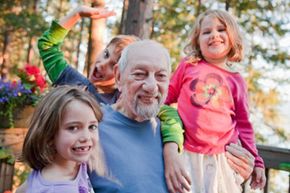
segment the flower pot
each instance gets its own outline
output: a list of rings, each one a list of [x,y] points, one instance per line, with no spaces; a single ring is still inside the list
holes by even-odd
[[[9,128],[5,129],[0,129],[0,147],[3,147],[11,149],[14,156],[18,157],[21,153],[24,140],[26,134],[28,130],[27,128]]]
[[[31,118],[34,111],[34,107],[32,106],[25,106],[24,108],[15,113],[14,118],[14,127],[17,128],[28,128],[29,123],[30,119]]]
[[[29,121],[34,111],[34,107],[32,106],[26,106],[22,108],[16,108],[13,114],[14,129],[15,128],[27,128],[28,126]],[[0,116],[0,128],[8,128],[10,127],[9,122],[9,120],[7,116]]]

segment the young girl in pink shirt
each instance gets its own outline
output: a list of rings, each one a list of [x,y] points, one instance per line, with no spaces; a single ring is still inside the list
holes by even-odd
[[[252,177],[252,188],[262,188],[265,184],[264,164],[262,159],[258,154],[255,144],[253,128],[249,120],[249,114],[246,83],[242,77],[238,72],[233,72],[230,68],[230,62],[239,62],[242,60],[244,47],[242,42],[242,38],[237,24],[233,17],[224,11],[216,10],[209,10],[199,16],[193,29],[189,44],[184,48],[187,55],[182,61],[173,75],[169,87],[169,91],[166,103],[169,104],[178,102],[178,111],[184,124],[185,129],[184,156],[187,168],[192,178],[192,192],[229,193],[241,192],[241,183],[245,180],[230,167],[225,154],[225,146],[230,143],[239,143],[250,152],[255,158],[255,165]]]

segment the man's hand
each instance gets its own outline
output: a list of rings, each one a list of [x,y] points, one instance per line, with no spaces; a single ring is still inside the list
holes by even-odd
[[[255,167],[254,170],[253,175],[252,173],[251,188],[254,189],[263,189],[266,183],[265,169],[263,168]]]
[[[185,193],[185,190],[190,191],[191,180],[190,177],[184,168],[184,164],[182,162],[181,154],[178,153],[178,147],[176,143],[171,142],[164,144],[163,154],[164,158],[165,170],[165,175],[167,186],[168,189],[170,193],[177,193],[175,192],[181,193]]]
[[[254,157],[253,155],[244,148],[238,145],[231,143],[230,145],[226,146],[226,151],[227,149],[226,156],[228,158],[228,162],[232,169],[241,175],[245,180],[249,178],[253,171],[255,158]]]

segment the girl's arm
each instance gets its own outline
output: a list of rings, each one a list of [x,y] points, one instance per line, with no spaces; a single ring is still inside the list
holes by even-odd
[[[38,42],[38,46],[39,52],[45,68],[52,82],[55,83],[58,78],[67,66],[68,65],[66,61],[60,48],[64,39],[71,28],[83,17],[89,17],[93,19],[97,19],[104,18],[114,15],[114,12],[103,9],[95,8],[84,6],[80,6],[74,10],[66,16],[60,19],[59,23],[53,21],[50,28],[39,38]]]
[[[178,192],[182,193],[186,190],[189,191],[190,189],[191,180],[188,174],[185,170],[184,165],[182,162],[181,154],[177,152],[181,152],[183,148],[183,129],[182,122],[180,118],[176,109],[170,106],[164,105],[160,110],[158,115],[161,121],[161,129],[164,146],[163,152],[165,169],[165,174],[168,191],[172,193]],[[176,102],[182,85],[183,72],[185,68],[183,63],[181,63],[178,68],[175,72],[170,82],[168,94],[166,101],[167,105],[168,104]]]
[[[80,6],[78,7],[66,16],[61,19],[60,18],[59,24],[64,28],[68,30],[70,30],[80,19],[84,17],[88,17],[92,19],[97,19],[106,18],[116,14],[112,11],[108,11],[107,9],[100,8],[96,8],[85,6]]]
[[[254,131],[251,122],[249,121],[249,117],[248,96],[247,89],[245,81],[241,78],[241,79],[237,81],[240,81],[238,92],[240,94],[237,94],[235,98],[236,120],[236,128],[239,132],[239,136],[242,146],[248,150],[255,158],[255,163],[254,170],[252,176],[251,187],[254,189],[260,188],[261,190],[265,185],[266,181],[264,165],[263,159],[258,155],[258,151],[255,144],[255,140]]]
[[[164,144],[170,142],[175,142],[178,146],[178,151],[181,152],[183,148],[183,127],[182,122],[180,118],[176,109],[170,106],[166,105],[162,106],[159,112],[158,116],[161,122],[161,129],[163,141]],[[167,98],[165,102],[165,104],[167,104],[176,103],[182,86],[182,81],[185,68],[186,64],[182,61],[175,72],[170,81]]]
[[[170,142],[174,142],[177,144],[178,148],[178,152],[181,152],[183,148],[183,143],[184,139],[183,134],[183,125],[181,120],[176,109],[172,107],[167,105],[163,105],[160,110],[158,116],[161,121],[161,130],[163,142],[164,144]]]
[[[255,140],[254,131],[251,123],[249,119],[248,95],[247,91],[247,87],[245,81],[240,77],[241,78],[236,80],[239,82],[236,97],[234,97],[235,108],[235,112],[236,116],[235,115],[236,123],[236,128],[239,132],[239,138],[243,147],[247,149],[255,158],[255,167],[259,167],[264,168],[264,164],[263,160],[258,154],[258,152],[255,144]]]
[[[67,30],[61,26],[55,21],[53,21],[50,28],[45,32],[41,36],[38,41],[38,47],[40,55],[41,58],[45,69],[52,83],[55,83],[58,78],[64,70],[68,65],[66,61],[60,48],[63,41],[68,32],[68,30]]]

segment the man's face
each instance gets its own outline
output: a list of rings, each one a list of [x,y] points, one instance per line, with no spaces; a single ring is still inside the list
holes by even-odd
[[[118,56],[115,56],[114,49],[115,51],[115,46],[113,45],[109,45],[109,46],[105,48],[102,52],[97,58],[95,63],[91,70],[89,75],[89,79],[96,87],[108,85],[115,84],[114,79],[113,66],[117,63],[116,58],[117,60]]]
[[[133,48],[128,51],[127,59],[128,63],[123,72],[120,72],[120,77],[119,88],[121,91],[120,103],[121,101],[123,108],[123,112],[130,118],[140,121],[147,120],[157,115],[161,106],[163,103],[167,94],[169,79],[169,73],[170,75],[167,59],[162,49],[154,44],[153,45],[146,43],[144,45],[140,45]]]

